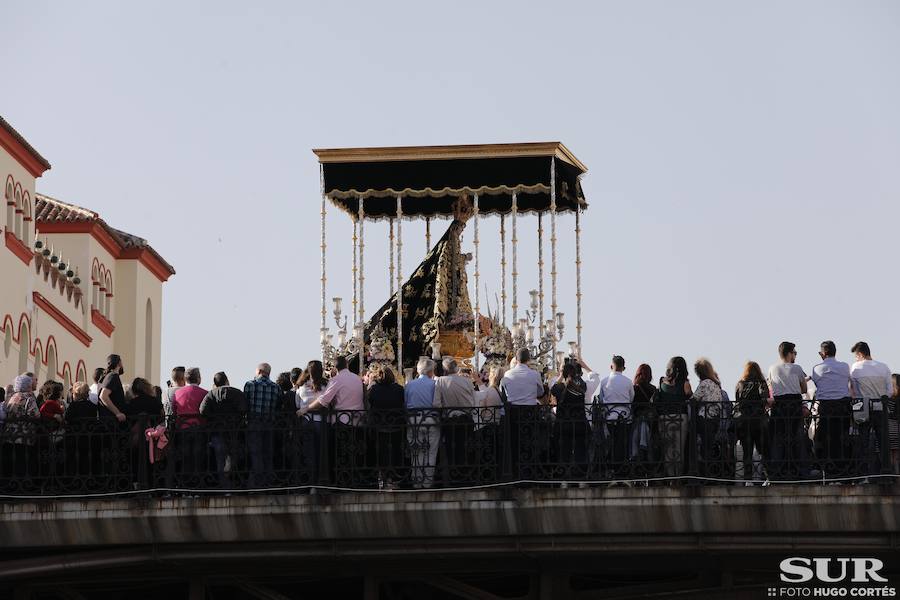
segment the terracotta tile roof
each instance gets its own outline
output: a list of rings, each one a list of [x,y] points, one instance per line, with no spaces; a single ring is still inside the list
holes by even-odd
[[[94,211],[41,194],[35,194],[35,217],[36,223],[51,223],[94,222],[100,224],[123,249],[146,249],[160,261],[171,274],[175,274],[174,268],[153,249],[145,239],[110,226]]]
[[[38,162],[47,169],[51,168],[50,164],[35,148],[4,119],[0,115],[0,126],[22,145]]]
[[[84,222],[101,220],[97,213],[76,205],[64,202],[41,194],[35,194],[35,219],[39,222]]]

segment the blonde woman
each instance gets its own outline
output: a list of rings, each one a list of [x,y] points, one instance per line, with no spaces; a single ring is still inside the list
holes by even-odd
[[[697,411],[697,430],[700,441],[700,450],[701,472],[705,475],[722,475],[723,457],[721,450],[717,445],[716,440],[722,414],[722,393],[720,380],[710,361],[704,358],[699,358],[695,363],[694,367],[695,373],[700,381],[693,394]],[[719,469],[715,469],[712,464],[715,459],[720,461]]]
[[[489,369],[487,385],[483,385],[476,376],[475,383],[479,389],[475,393],[477,411],[475,429],[476,458],[479,471],[484,478],[492,479],[499,475],[500,424],[503,413],[503,401],[500,390],[500,384],[505,372],[502,366],[494,365]]]

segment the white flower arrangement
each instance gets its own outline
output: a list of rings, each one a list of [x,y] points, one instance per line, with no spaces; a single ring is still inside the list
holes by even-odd
[[[396,356],[394,350],[393,344],[388,334],[378,324],[372,332],[368,348],[368,360],[371,362],[393,362]]]

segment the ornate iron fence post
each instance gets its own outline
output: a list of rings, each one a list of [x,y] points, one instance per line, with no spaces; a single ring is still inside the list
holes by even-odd
[[[698,411],[697,401],[692,397],[689,402],[687,451],[688,465],[687,474],[696,478],[698,474],[697,427],[697,409]],[[682,452],[684,451],[682,440]]]

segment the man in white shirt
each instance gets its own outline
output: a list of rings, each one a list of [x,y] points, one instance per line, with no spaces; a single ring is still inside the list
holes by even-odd
[[[815,434],[816,451],[819,462],[826,475],[842,476],[849,474],[850,460],[849,436],[851,407],[850,390],[850,365],[836,359],[836,344],[832,341],[828,340],[821,343],[819,355],[823,361],[813,367],[811,377],[816,387],[815,396],[818,406]]]
[[[600,408],[604,423],[595,423],[595,426],[604,427],[607,434],[605,438],[605,456],[609,461],[607,475],[616,475],[609,470],[621,470],[629,453],[629,428],[631,420],[631,406],[634,399],[634,389],[632,380],[624,375],[625,363],[623,356],[613,355],[610,367],[611,373],[601,381],[593,398],[593,403]]]
[[[773,400],[770,423],[773,432],[772,445],[770,450],[771,474],[782,479],[798,479],[805,469],[806,444],[804,440],[805,432],[803,425],[804,412],[803,395],[807,393],[807,376],[801,367],[795,363],[797,352],[795,344],[785,341],[780,344],[778,350],[781,361],[768,369],[767,381],[772,392]]]
[[[523,438],[523,443],[534,445],[537,441],[533,433],[539,429],[540,417],[538,406],[539,399],[545,396],[546,391],[540,373],[527,366],[531,359],[528,349],[520,348],[516,354],[516,365],[507,371],[501,381],[501,393],[505,394],[507,405],[506,416],[509,420],[511,458],[510,462],[514,477],[520,477],[534,470],[537,465],[526,466],[520,471],[519,457],[523,455],[536,458],[535,446],[527,449],[520,447],[520,432],[523,428],[532,434]]]
[[[891,372],[887,365],[872,359],[869,345],[862,341],[857,343],[850,349],[857,361],[850,367],[850,376],[854,407],[861,410],[854,410],[854,420],[860,420],[865,411],[864,404],[868,404],[868,419],[857,423],[859,430],[858,446],[856,454],[859,475],[874,475],[880,472],[881,461],[875,449],[877,447],[886,449],[882,441],[887,441],[884,436],[884,413],[883,406],[884,400],[892,395],[892,381]],[[881,456],[889,456],[888,452],[882,452]]]

